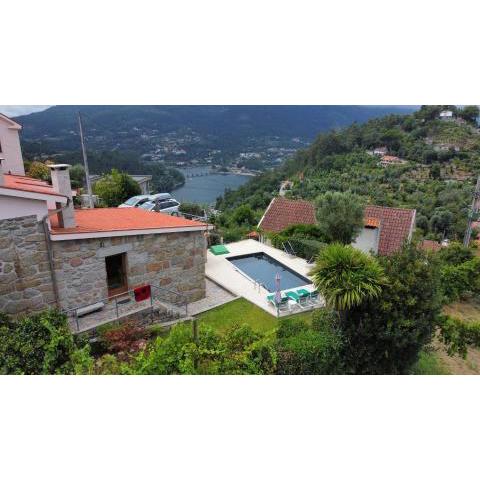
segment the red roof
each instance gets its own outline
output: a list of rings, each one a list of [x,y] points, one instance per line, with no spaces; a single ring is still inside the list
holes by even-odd
[[[438,242],[431,240],[423,240],[420,245],[420,248],[427,251],[437,251],[441,249],[442,245]]]
[[[292,225],[305,224],[316,224],[315,209],[312,203],[304,200],[297,200],[287,199],[283,197],[276,197],[271,202],[258,226],[265,231],[277,233]]]
[[[1,188],[8,188],[23,191],[43,194],[60,196],[65,197],[54,190],[52,185],[47,182],[29,177],[25,176],[9,174],[4,174],[4,185],[1,186]]]
[[[405,241],[408,240],[413,230],[416,212],[415,210],[408,209],[394,208],[375,206],[366,206],[364,214],[366,218],[374,218],[379,220],[380,224],[380,235],[378,249],[378,255],[388,255],[394,253],[400,249]]]
[[[79,209],[75,210],[75,215],[76,227],[70,228],[60,228],[58,225],[58,219],[56,214],[50,215],[51,231],[52,235],[63,234],[76,234],[106,232],[176,228],[190,228],[207,227],[207,224],[165,214],[154,212],[150,212],[137,208],[97,208],[93,209]]]
[[[398,251],[409,237],[413,230],[416,210],[374,206],[366,206],[364,213],[364,226],[371,228],[380,228],[378,255],[388,255]],[[276,197],[271,202],[259,224],[259,228],[265,231],[277,233],[292,225],[303,224],[316,224],[315,211],[313,203],[303,200],[293,200],[282,197]]]
[[[393,163],[402,163],[402,161],[399,157],[395,156],[388,155],[384,155],[382,158],[382,162]]]
[[[378,218],[364,217],[364,225],[365,227],[376,228],[380,226],[380,222]]]

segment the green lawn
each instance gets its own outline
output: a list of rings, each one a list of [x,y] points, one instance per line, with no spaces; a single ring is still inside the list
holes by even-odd
[[[273,330],[277,325],[277,318],[243,298],[241,298],[198,315],[197,318],[203,323],[210,326],[220,333],[223,333],[235,323],[242,324],[249,324],[256,332],[263,333]],[[299,313],[291,317],[298,319],[310,320],[312,313],[312,312]]]

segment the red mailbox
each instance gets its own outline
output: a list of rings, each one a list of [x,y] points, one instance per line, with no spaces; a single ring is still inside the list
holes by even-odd
[[[143,301],[149,299],[151,296],[151,286],[149,285],[143,285],[145,286],[140,286],[135,288],[134,291],[134,295],[136,303],[137,302]]]

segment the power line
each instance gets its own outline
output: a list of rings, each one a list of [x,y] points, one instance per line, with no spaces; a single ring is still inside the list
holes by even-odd
[[[87,155],[85,145],[81,115],[78,111],[78,116],[80,136],[81,142],[83,159],[86,178],[87,191],[88,195],[88,200],[89,208],[94,208],[93,198],[89,172]]]

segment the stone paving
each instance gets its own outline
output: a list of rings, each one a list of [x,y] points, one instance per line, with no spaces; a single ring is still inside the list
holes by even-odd
[[[238,298],[230,292],[209,279],[206,277],[206,297],[198,301],[188,304],[188,315],[196,315],[203,312],[224,304]]]
[[[249,239],[227,244],[229,254],[216,256],[209,252],[207,256],[206,275],[218,284],[230,289],[234,294],[247,300],[273,315],[277,315],[276,309],[266,298],[272,293],[252,280],[231,263],[227,258],[235,256],[263,252],[300,275],[308,278],[312,265],[308,264],[306,260],[289,254],[285,252],[254,240]],[[314,308],[320,308],[323,304],[323,299],[312,305],[289,302],[288,308],[279,312],[280,316],[284,316]],[[306,280],[306,284],[298,286],[310,292],[314,288],[311,281]]]
[[[83,316],[76,319],[73,312],[69,312],[68,317],[69,326],[74,332],[78,333],[89,330],[94,328],[111,322],[115,320],[121,320],[135,313],[146,311],[152,309],[155,311],[165,312],[169,311],[174,315],[178,317],[186,317],[185,308],[181,307],[156,299],[137,302],[131,299],[127,304],[118,304],[118,313],[115,306],[115,302],[111,301],[105,305],[102,309]]]

